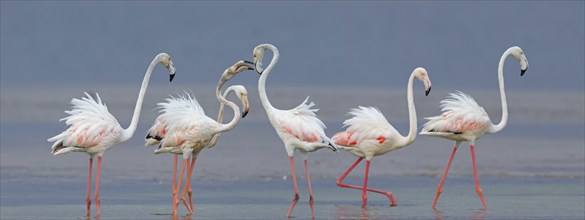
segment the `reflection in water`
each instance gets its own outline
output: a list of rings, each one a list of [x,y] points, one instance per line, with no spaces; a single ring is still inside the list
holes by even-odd
[[[187,214],[189,215],[180,216],[180,217],[177,215],[171,215],[171,218],[169,219],[174,220],[190,220],[194,219],[191,217],[194,215],[191,215]]]
[[[390,208],[387,206],[372,206],[366,207],[359,205],[336,205],[335,219],[364,219],[362,220],[369,219],[395,219],[395,216],[379,216],[379,212],[376,212],[377,208],[386,209]]]
[[[472,220],[483,220],[485,217],[487,213],[487,210],[485,209],[481,209],[477,211],[473,213],[473,214],[471,217]],[[443,218],[445,215],[445,213],[437,209],[433,209],[433,214],[437,220],[443,220]]]

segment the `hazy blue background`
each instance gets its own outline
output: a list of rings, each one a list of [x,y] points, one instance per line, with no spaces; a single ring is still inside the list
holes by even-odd
[[[251,59],[252,48],[261,43],[272,43],[278,47],[281,55],[279,63],[268,81],[268,96],[276,107],[287,109],[296,106],[309,94],[320,110],[318,114],[328,126],[326,133],[332,135],[339,131],[349,109],[361,105],[377,106],[400,133],[407,133],[408,126],[405,90],[408,75],[417,66],[426,67],[433,83],[432,93],[426,98],[419,82],[414,86],[419,128],[424,122],[423,117],[439,114],[438,103],[449,92],[460,90],[472,94],[496,122],[500,120],[501,108],[496,74],[499,57],[510,46],[522,46],[530,63],[529,71],[521,78],[518,64],[511,59],[506,61],[505,74],[510,114],[508,126],[499,134],[484,137],[477,142],[478,167],[490,212],[478,211],[480,205],[473,187],[471,161],[468,148],[462,148],[457,154],[445,185],[439,213],[433,213],[429,207],[438,181],[452,147],[451,141],[419,136],[410,147],[373,159],[369,184],[396,193],[399,207],[389,210],[385,197],[370,195],[370,210],[360,210],[360,192],[338,189],[334,181],[355,159],[351,154],[324,150],[311,154],[309,160],[320,218],[389,218],[422,219],[449,217],[461,218],[548,219],[552,218],[583,219],[585,168],[585,5],[583,1],[379,2],[274,2],[104,1],[0,1],[0,206],[2,219],[83,218],[88,156],[75,153],[53,157],[46,139],[64,130],[64,123],[58,121],[70,107],[69,100],[91,90],[99,93],[124,128],[129,123],[142,77],[150,61],[159,52],[169,52],[177,68],[176,80],[170,84],[163,68],[157,66],[150,83],[135,137],[105,154],[102,175],[102,206],[104,218],[169,219],[152,213],[169,213],[171,155],[154,155],[151,148],[142,147],[144,134],[156,116],[155,103],[178,91],[191,90],[208,114],[215,116],[218,106],[213,90],[221,71],[239,59]],[[282,144],[269,124],[258,99],[256,85],[259,75],[245,71],[229,83],[246,85],[250,94],[251,111],[235,129],[225,134],[215,148],[201,152],[192,182],[199,218],[279,218],[284,215],[292,197],[290,169]],[[300,158],[296,158],[301,199],[294,215],[306,219],[308,211],[306,187]],[[364,167],[360,164],[347,180],[359,185]]]
[[[496,88],[495,75],[500,55],[510,46],[517,45],[524,49],[530,62],[530,73],[521,81],[517,74],[517,64],[513,63],[505,69],[514,71],[514,75],[508,74],[509,89],[525,88],[535,90],[584,90],[584,1],[542,2],[513,1],[449,2],[269,2],[260,1],[240,2],[133,2],[70,2],[32,2],[2,1],[1,18],[1,86],[46,85],[56,86],[98,84],[137,84],[152,57],[161,50],[172,55],[179,72],[177,80],[187,84],[215,83],[218,74],[236,59],[251,58],[251,49],[259,43],[271,43],[277,46],[281,53],[277,76],[270,77],[270,84],[329,86],[402,86],[404,80],[395,80],[418,66],[424,66],[432,73],[435,88]],[[256,82],[253,78],[247,77],[241,82]],[[167,83],[156,79],[153,84]]]

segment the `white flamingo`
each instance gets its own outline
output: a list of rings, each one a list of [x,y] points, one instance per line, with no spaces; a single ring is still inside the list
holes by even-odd
[[[424,68],[419,67],[414,70],[410,76],[407,86],[407,99],[409,114],[409,119],[410,127],[408,135],[404,137],[392,126],[378,109],[373,107],[361,107],[352,109],[349,113],[352,117],[343,122],[347,130],[336,134],[332,139],[339,148],[346,150],[358,157],[357,161],[337,180],[337,186],[342,187],[360,189],[362,190],[362,196],[363,206],[367,206],[367,198],[366,191],[369,191],[385,195],[391,200],[391,206],[397,206],[396,201],[392,193],[371,188],[367,188],[369,168],[371,159],[375,156],[379,156],[387,153],[410,145],[415,139],[417,131],[417,120],[415,106],[413,99],[413,81],[416,78],[423,82],[425,89],[425,95],[428,95],[431,89],[431,82],[427,72]],[[365,158],[366,160],[366,167],[363,187],[343,183],[344,178]]]
[[[298,106],[289,110],[280,110],[272,106],[267,96],[265,86],[267,77],[277,63],[279,56],[278,48],[270,44],[262,44],[255,47],[253,51],[254,63],[257,72],[261,74],[258,85],[258,89],[261,101],[271,123],[280,138],[283,142],[288,155],[292,171],[292,175],[295,195],[287,214],[289,218],[293,209],[300,197],[299,197],[293,158],[295,150],[298,150],[303,156],[308,185],[309,195],[310,195],[309,202],[311,209],[312,215],[314,218],[314,205],[307,160],[307,153],[328,147],[334,151],[338,150],[335,145],[326,135],[324,131],[325,125],[316,115],[317,109],[311,109],[314,105],[313,101],[307,105],[308,97]],[[264,54],[267,49],[272,51],[273,55],[272,60],[265,70],[262,67],[262,61]]]
[[[91,204],[90,193],[93,157],[97,155],[98,159],[94,199],[96,203],[98,216],[101,212],[99,194],[99,186],[102,156],[102,154],[113,146],[124,142],[130,139],[133,135],[137,127],[144,97],[151,74],[157,63],[164,65],[169,70],[171,82],[175,74],[175,68],[170,56],[165,53],[160,53],[151,62],[147,70],[142,83],[131,122],[127,129],[123,129],[113,115],[108,111],[107,107],[101,100],[98,94],[96,93],[97,100],[87,93],[84,94],[87,96],[80,99],[73,98],[71,102],[72,106],[72,110],[64,112],[70,115],[59,121],[65,121],[69,128],[57,135],[48,139],[49,142],[54,142],[52,146],[52,151],[53,155],[64,154],[70,152],[84,152],[90,155],[89,162],[88,181],[86,198],[87,206],[87,214],[89,217]]]
[[[184,169],[191,157],[191,163],[188,165],[187,176],[181,200],[191,215],[193,213],[192,196],[190,184],[191,175],[193,170],[198,153],[205,148],[211,148],[217,143],[220,133],[233,129],[237,124],[240,118],[246,115],[249,108],[249,104],[245,87],[239,85],[231,86],[226,90],[223,96],[220,95],[221,87],[236,74],[245,70],[252,70],[254,69],[246,64],[252,62],[243,61],[239,61],[224,71],[220,80],[216,88],[216,97],[221,103],[218,122],[206,116],[202,108],[194,97],[193,98],[187,93],[178,97],[172,97],[159,104],[161,114],[157,118],[154,124],[148,131],[146,138],[146,145],[155,145],[160,143],[159,147],[155,150],[155,154],[164,153],[171,153],[175,154],[174,160],[173,183],[173,215],[176,215],[178,211],[178,190],[180,190]],[[227,105],[234,110],[234,117],[231,122],[222,125],[224,105]],[[234,103],[226,99],[227,95],[234,90],[237,96],[242,101],[243,109],[243,113],[240,113],[239,107]],[[178,183],[176,181],[176,174],[178,154],[183,154],[183,163],[181,167],[180,176]],[[187,204],[185,196],[188,191],[189,197],[189,204]]]
[[[441,101],[442,114],[439,116],[429,117],[420,134],[424,135],[444,138],[456,141],[455,145],[440,181],[432,207],[434,209],[440,195],[442,191],[442,187],[454,156],[460,144],[464,141],[469,141],[473,166],[476,191],[482,202],[484,209],[488,209],[479,182],[476,167],[474,144],[475,140],[485,134],[489,134],[499,132],[506,126],[508,118],[507,102],[504,88],[503,67],[506,58],[511,55],[519,62],[522,76],[528,68],[528,62],[523,51],[520,47],[514,46],[506,50],[500,59],[498,69],[498,76],[502,107],[502,117],[500,122],[496,125],[492,124],[488,115],[481,106],[478,105],[473,98],[461,92],[452,93],[445,99]]]

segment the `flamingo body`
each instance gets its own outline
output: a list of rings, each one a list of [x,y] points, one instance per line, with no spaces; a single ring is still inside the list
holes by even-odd
[[[420,134],[429,136],[440,137],[456,141],[473,141],[492,130],[492,124],[488,115],[482,107],[476,103],[473,98],[461,92],[449,94],[448,98],[441,101],[442,114],[439,116],[427,117],[428,122],[426,122]]]
[[[60,120],[65,122],[69,127],[61,133],[47,140],[50,142],[54,142],[52,148],[52,154],[57,155],[64,154],[70,152],[84,152],[91,155],[102,154],[113,146],[121,142],[121,137],[124,130],[119,124],[115,117],[109,112],[107,106],[101,100],[98,94],[96,93],[97,100],[86,92],[84,97],[80,99],[75,98],[71,99],[72,109],[64,112],[70,115]]]

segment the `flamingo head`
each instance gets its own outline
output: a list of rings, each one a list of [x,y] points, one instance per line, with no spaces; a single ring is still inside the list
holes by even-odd
[[[523,51],[520,47],[516,46],[514,46],[509,49],[510,50],[510,54],[515,58],[515,60],[519,62],[521,71],[521,76],[523,76],[528,68],[528,61]]]
[[[231,66],[225,70],[221,77],[221,79],[224,83],[225,82],[231,79],[237,74],[246,70],[253,70],[255,69],[251,66],[253,63],[249,61],[239,60],[241,61],[238,61]]]
[[[262,62],[266,48],[267,48],[267,44],[263,44],[256,46],[253,51],[253,61],[256,71],[261,75],[264,70],[262,66]]]
[[[176,73],[176,70],[174,65],[171,59],[170,55],[169,55],[166,53],[161,53],[157,55],[155,59],[165,67],[169,72],[169,77],[170,81],[172,81]]]
[[[248,95],[247,91],[245,87],[241,85],[232,85],[234,86],[230,86],[230,89],[234,90],[239,100],[241,100],[242,104],[242,108],[243,108],[241,116],[243,118],[248,114],[249,110],[249,104]]]
[[[417,67],[413,72],[414,76],[418,79],[424,84],[425,88],[425,97],[426,95],[427,97],[431,90],[431,86],[432,84],[427,72],[426,69],[425,69],[421,67]]]

